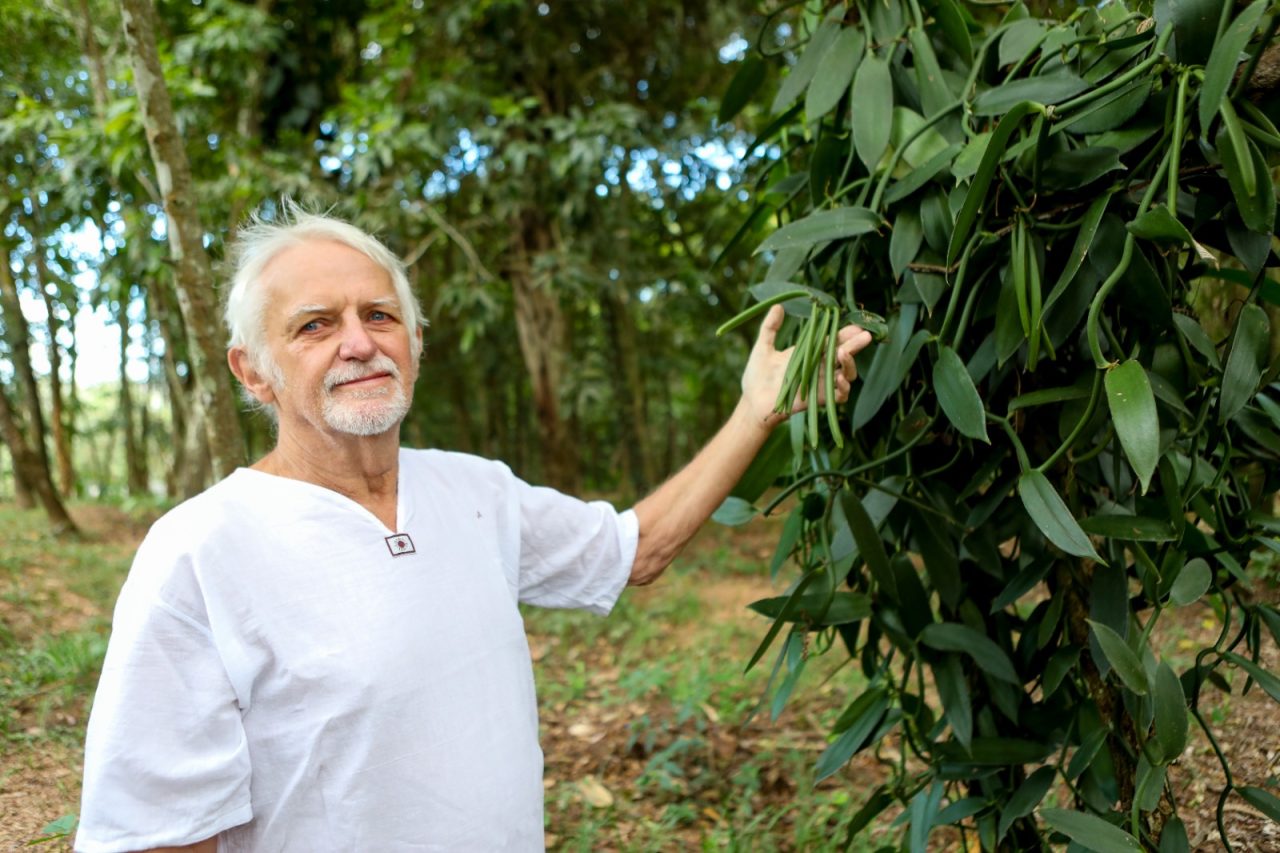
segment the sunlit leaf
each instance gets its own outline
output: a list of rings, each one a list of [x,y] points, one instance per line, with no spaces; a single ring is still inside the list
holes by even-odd
[[[1154,396],[1145,369],[1137,360],[1130,360],[1106,373],[1104,383],[1113,424],[1125,454],[1138,476],[1145,495],[1159,459],[1160,451],[1159,425]]]

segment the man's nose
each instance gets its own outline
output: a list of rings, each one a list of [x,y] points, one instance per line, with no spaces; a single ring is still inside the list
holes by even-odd
[[[361,322],[357,320],[352,320],[344,323],[340,341],[339,357],[345,360],[357,360],[364,361],[373,358],[378,352],[377,345]]]

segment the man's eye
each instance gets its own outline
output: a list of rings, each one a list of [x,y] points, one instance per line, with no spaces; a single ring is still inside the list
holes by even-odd
[[[370,315],[371,321],[379,322],[390,319],[390,315],[381,311],[373,311]]]
[[[300,327],[299,331],[306,333],[318,331],[320,327],[319,321],[313,320],[306,323]]]

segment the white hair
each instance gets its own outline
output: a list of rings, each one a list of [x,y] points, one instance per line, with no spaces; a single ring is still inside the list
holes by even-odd
[[[230,286],[225,304],[224,319],[229,333],[228,348],[239,347],[245,350],[253,367],[276,387],[283,386],[284,376],[271,355],[265,339],[265,295],[261,277],[268,264],[284,250],[313,241],[337,242],[359,251],[387,272],[399,302],[403,321],[410,337],[411,356],[415,361],[421,356],[421,340],[415,329],[428,325],[419,302],[410,285],[402,261],[376,238],[357,227],[326,212],[312,212],[286,196],[281,201],[276,219],[264,219],[261,210],[254,212],[247,224],[238,230],[227,254],[232,271]],[[246,401],[256,408],[264,408],[274,417],[274,407],[262,405],[243,388]]]

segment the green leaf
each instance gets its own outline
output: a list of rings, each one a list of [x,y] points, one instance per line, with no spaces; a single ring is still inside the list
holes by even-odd
[[[1139,238],[1151,240],[1189,245],[1195,242],[1190,232],[1169,210],[1164,204],[1156,204],[1136,219],[1126,225],[1127,230]]]
[[[1159,425],[1154,396],[1145,370],[1139,362],[1132,359],[1107,372],[1104,379],[1108,402],[1115,429],[1125,454],[1140,480],[1143,495],[1147,490],[1160,457],[1159,438]]]
[[[940,346],[938,359],[933,368],[933,383],[941,408],[958,431],[965,436],[990,443],[986,427],[985,412],[982,401],[971,378],[958,354],[950,346]]]
[[[1010,400],[1008,407],[1009,413],[1025,408],[1031,408],[1048,404],[1088,398],[1090,394],[1090,390],[1087,384],[1074,385],[1043,389],[1022,394]]]
[[[892,82],[888,63],[873,53],[869,53],[858,68],[854,78],[852,93],[852,109],[850,118],[855,151],[868,170],[874,173],[890,139],[894,104]]]
[[[1170,589],[1169,596],[1170,603],[1179,607],[1186,606],[1199,600],[1210,587],[1212,580],[1212,572],[1207,562],[1202,558],[1197,557],[1188,562],[1178,573]]]
[[[1018,686],[1022,683],[1006,653],[995,642],[972,628],[959,623],[935,623],[926,627],[920,634],[920,641],[930,647],[941,651],[960,652],[969,655],[984,671],[999,679]]]
[[[804,519],[802,508],[798,506],[789,515],[785,523],[776,549],[770,565],[770,581],[776,580],[778,573],[785,562],[791,555],[803,531]],[[777,435],[785,435],[784,431],[778,430]]]
[[[1179,818],[1173,817],[1165,825],[1162,831],[1158,853],[1190,853],[1190,846],[1185,825]]]
[[[1081,519],[1080,526],[1088,534],[1126,541],[1168,542],[1176,538],[1170,522],[1158,518],[1120,514],[1113,515],[1099,515]]]
[[[890,266],[896,280],[901,277],[908,264],[912,262],[918,254],[923,243],[924,235],[917,210],[907,207],[900,211],[894,220],[889,249]]]
[[[922,110],[925,116],[932,116],[949,106],[955,101],[955,97],[948,88],[928,35],[921,29],[912,26],[908,31],[908,40],[911,46]]]
[[[820,60],[818,69],[808,87],[805,105],[806,118],[809,123],[815,122],[834,108],[848,88],[865,50],[865,38],[858,28],[848,28],[841,31]]]
[[[1131,835],[1099,817],[1076,811],[1058,808],[1041,808],[1038,813],[1053,829],[1066,835],[1074,841],[1097,853],[1141,853],[1142,847]]]
[[[1239,131],[1234,138],[1232,129],[1238,126],[1224,121],[1223,128],[1214,141],[1241,218],[1247,228],[1261,234],[1270,233],[1274,221],[1275,203],[1274,186],[1268,178],[1269,173],[1266,164],[1256,146]]]
[[[1067,674],[1074,670],[1078,662],[1081,649],[1075,647],[1063,647],[1056,651],[1045,666],[1042,685],[1043,695],[1047,697],[1053,694],[1060,685]]]
[[[959,655],[950,654],[932,665],[938,693],[955,737],[967,749],[972,742],[973,719],[973,707],[970,693]]]
[[[871,601],[865,594],[840,590],[833,594],[826,591],[815,591],[801,596],[796,605],[788,612],[786,621],[807,625],[811,627],[823,627],[846,624],[868,618],[871,614]],[[756,601],[748,605],[750,609],[768,618],[777,619],[782,613],[791,596],[779,596]]]
[[[765,77],[766,67],[762,59],[755,56],[748,56],[733,77],[722,99],[718,113],[718,122],[727,123],[737,116],[758,90]]]
[[[963,204],[955,219],[955,223],[947,253],[947,264],[954,263],[965,245],[980,212],[985,208],[988,189],[1010,138],[1027,114],[1042,112],[1043,108],[1037,103],[1023,102],[1013,106],[1000,121],[987,144],[977,171],[966,193]]]
[[[896,585],[888,556],[876,525],[862,502],[857,500],[843,502],[843,507],[860,556],[866,563],[875,581],[892,599],[897,600]]]
[[[1169,763],[1177,759],[1186,747],[1188,736],[1188,707],[1180,679],[1166,661],[1161,661],[1156,674],[1153,693],[1154,715],[1153,723],[1155,740],[1161,750],[1163,763]]]
[[[739,497],[728,496],[712,516],[712,521],[727,526],[736,526],[744,524],[754,518],[758,511],[751,503]]]
[[[846,713],[859,706],[857,715],[848,722],[848,726],[821,754],[815,768],[815,785],[841,769],[855,753],[864,747],[887,710],[890,700],[884,689],[876,688],[863,695],[871,697],[864,703],[859,701],[864,697],[859,697]]]
[[[1138,656],[1118,633],[1109,627],[1099,622],[1088,620],[1107,660],[1125,685],[1136,694],[1145,695],[1150,691],[1150,687],[1145,670]]]
[[[1075,242],[1069,254],[1067,263],[1045,301],[1044,312],[1048,312],[1061,296],[1073,279],[1083,263],[1092,244],[1095,235],[1113,193],[1104,193],[1094,200],[1082,219]]]
[[[1204,80],[1200,90],[1198,109],[1202,136],[1207,136],[1208,129],[1226,97],[1242,52],[1246,46],[1268,4],[1268,0],[1258,0],[1241,12],[1216,42],[1205,66]]]
[[[1091,85],[1073,73],[1063,71],[1039,76],[1012,80],[981,93],[972,103],[973,114],[980,116],[991,116],[1012,112],[1012,108],[1022,102],[1029,101],[1045,105],[1057,104],[1085,91]]]
[[[853,430],[859,429],[871,420],[902,383],[906,373],[913,364],[929,332],[922,329],[912,334],[919,311],[919,304],[908,304],[902,306],[896,318],[889,319],[891,330],[887,341],[874,348],[870,367],[861,372],[860,388],[854,406],[851,425]]]
[[[1046,23],[1036,18],[1025,18],[1013,22],[1006,28],[1000,38],[998,50],[998,65],[1002,67],[1013,64],[1025,56],[1042,42],[1045,35]]]
[[[963,147],[958,141],[935,153],[926,163],[914,169],[907,175],[891,184],[884,196],[883,202],[885,206],[891,205],[909,196],[930,182],[949,166]]]
[[[1221,362],[1217,350],[1199,322],[1195,318],[1175,312],[1173,319],[1179,331],[1190,346],[1206,359],[1210,366],[1217,370],[1221,370]]]
[[[1044,797],[1053,781],[1057,770],[1051,766],[1045,766],[1038,769],[1027,778],[1012,795],[1002,809],[997,834],[999,839],[1003,839],[1009,829],[1016,820],[1032,812]]]
[[[778,229],[758,246],[754,253],[812,246],[816,243],[851,237],[875,231],[882,223],[881,217],[864,207],[842,207],[829,210],[818,211]]]
[[[1280,678],[1252,661],[1234,653],[1226,653],[1224,657],[1242,669],[1273,699],[1280,703]]]
[[[999,766],[1013,766],[1042,761],[1055,750],[1052,743],[1014,738],[990,737],[980,737],[974,739],[964,759],[974,765]],[[953,746],[948,752],[956,752]]]
[[[1219,422],[1224,423],[1229,420],[1245,406],[1257,393],[1262,374],[1261,365],[1266,356],[1269,343],[1270,325],[1266,312],[1257,305],[1247,304],[1240,311],[1223,375],[1220,403]]]
[[[852,817],[846,829],[847,836],[852,838],[895,801],[894,796],[889,793],[885,785],[878,786],[864,805]]]
[[[932,4],[935,18],[946,40],[965,65],[972,63],[972,41],[964,14],[954,0],[935,0]]]
[[[841,27],[837,22],[827,20],[814,33],[799,60],[782,81],[771,107],[771,112],[776,113],[791,106],[806,89],[813,78],[825,53],[840,33]]]
[[[1098,562],[1104,562],[1094,549],[1090,541],[1045,475],[1034,469],[1023,474],[1019,479],[1017,489],[1020,497],[1030,517],[1050,541],[1066,552],[1075,556],[1088,557]]]
[[[1235,789],[1243,799],[1261,812],[1273,822],[1280,823],[1280,799],[1264,789],[1253,786],[1244,786]]]

